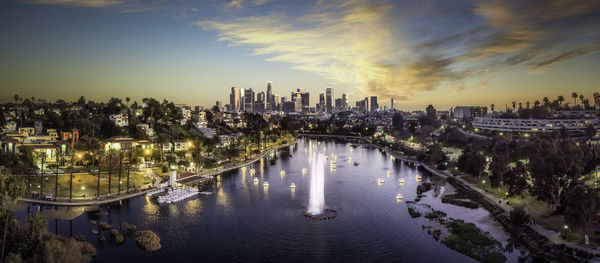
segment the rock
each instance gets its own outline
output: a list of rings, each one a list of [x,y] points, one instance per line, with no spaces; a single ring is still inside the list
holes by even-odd
[[[125,222],[122,222],[121,225],[121,229],[127,230],[127,231],[131,232],[135,232],[137,228],[135,225],[129,224]]]
[[[110,232],[114,239],[117,244],[120,244],[124,242],[124,237],[119,231],[115,229],[111,229]]]
[[[152,252],[159,250],[161,248],[160,239],[158,235],[157,235],[153,232],[149,230],[144,230],[142,231],[138,231],[135,235],[136,241],[138,245],[139,246],[147,251]]]
[[[105,230],[111,229],[112,227],[111,225],[105,222],[100,222],[99,224],[102,229]]]

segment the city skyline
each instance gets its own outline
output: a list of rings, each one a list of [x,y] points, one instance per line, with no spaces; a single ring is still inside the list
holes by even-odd
[[[337,94],[347,93],[350,104],[365,97],[376,96],[386,105],[392,97],[398,110],[423,109],[428,103],[443,109],[456,105],[496,105],[500,109],[514,101],[533,101],[543,96],[554,97],[577,92],[589,96],[596,91],[600,77],[595,71],[600,65],[600,33],[598,28],[600,4],[592,1],[547,1],[538,3],[513,1],[435,2],[431,4],[383,1],[323,1],[294,3],[283,1],[211,1],[197,4],[184,1],[176,3],[143,3],[135,1],[100,0],[92,1],[64,0],[29,0],[2,2],[0,30],[9,36],[0,45],[0,84],[5,92],[0,100],[7,102],[14,96],[74,100],[82,95],[92,100],[105,101],[112,97],[130,97],[138,102],[144,97],[164,98],[180,103],[210,107],[216,100],[227,102],[231,86],[263,92],[268,81],[273,81],[273,93],[282,96],[299,89],[312,94],[311,107],[318,101],[317,95],[332,86]]]

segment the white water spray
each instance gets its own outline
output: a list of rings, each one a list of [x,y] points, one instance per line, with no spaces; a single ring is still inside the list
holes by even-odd
[[[316,152],[313,156],[313,161],[311,164],[311,174],[310,191],[308,211],[307,212],[313,215],[317,215],[322,213],[324,208],[324,170],[325,166],[324,161],[324,157],[322,153],[316,154]]]

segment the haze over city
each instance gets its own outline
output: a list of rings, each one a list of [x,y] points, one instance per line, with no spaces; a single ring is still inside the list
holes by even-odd
[[[1,101],[12,101],[12,94],[18,93],[23,97],[43,97],[50,100],[61,98],[74,100],[83,95],[90,99],[102,101],[114,97],[128,96],[135,100],[150,96],[192,105],[213,106],[216,100],[227,101],[230,87],[252,88],[256,91],[265,91],[267,81],[272,81],[275,93],[285,97],[298,88],[312,93],[311,105],[318,103],[316,95],[331,85],[337,94],[347,93],[351,102],[367,96],[378,96],[382,102],[395,97],[397,109],[421,109],[430,103],[445,110],[454,105],[505,105],[516,99],[526,101],[546,96],[555,97],[574,90],[589,97],[599,83],[600,54],[599,3],[595,1],[277,1],[262,0],[200,1],[58,0],[26,0],[22,1],[4,1],[0,10],[0,29],[4,37],[0,44],[0,84],[3,90]]]

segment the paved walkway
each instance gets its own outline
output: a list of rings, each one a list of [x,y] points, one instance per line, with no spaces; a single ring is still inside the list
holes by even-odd
[[[139,196],[144,194],[152,189],[145,190],[133,193],[120,195],[115,195],[110,198],[101,200],[89,200],[83,201],[77,200],[73,202],[65,201],[50,201],[37,199],[25,198],[21,198],[18,200],[30,203],[41,204],[60,206],[87,206],[103,204],[114,202],[130,198]]]

